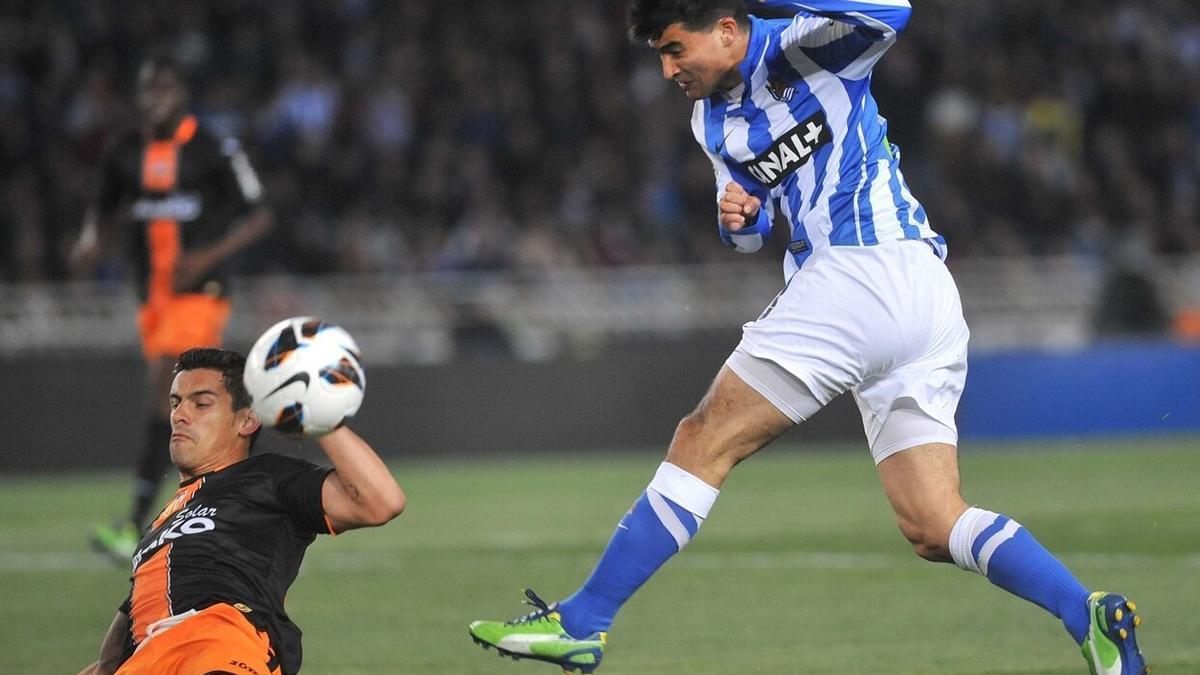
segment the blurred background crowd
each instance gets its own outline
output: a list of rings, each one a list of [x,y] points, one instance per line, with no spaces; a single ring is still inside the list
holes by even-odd
[[[711,167],[690,136],[688,101],[662,79],[655,54],[623,35],[625,3],[600,0],[390,2],[365,0],[195,0],[135,2],[16,0],[0,8],[0,282],[64,279],[104,139],[136,118],[132,93],[137,63],[152,50],[171,52],[190,76],[193,109],[212,129],[242,139],[264,183],[278,223],[272,237],[239,262],[241,272],[391,272],[619,265],[728,259],[716,237]],[[956,255],[1051,253],[1101,256],[1123,241],[1145,253],[1200,253],[1200,5],[1190,0],[944,2],[918,2],[907,32],[876,70],[874,88],[911,185]],[[122,275],[120,257],[96,274]],[[776,256],[754,256],[776,266]]]

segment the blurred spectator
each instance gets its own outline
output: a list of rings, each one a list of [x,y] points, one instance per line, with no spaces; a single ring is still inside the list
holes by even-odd
[[[15,0],[0,7],[0,281],[64,278],[66,243],[74,238],[101,142],[130,111],[133,70],[143,53],[168,45],[191,74],[195,107],[212,128],[241,137],[255,159],[277,212],[277,236],[242,261],[242,273],[288,271],[307,273],[631,264],[721,259],[749,264],[778,264],[777,256],[729,256],[717,242],[711,170],[691,138],[687,101],[660,79],[654,54],[624,37],[624,3],[605,0],[499,2],[344,0],[233,0],[142,3]],[[1066,253],[1094,257],[1123,238],[1129,223],[1147,223],[1148,246],[1155,252],[1200,252],[1200,5],[1191,0],[1083,0],[1069,4],[1008,0],[986,3],[920,2],[906,34],[875,71],[874,88],[914,190],[956,254]]]

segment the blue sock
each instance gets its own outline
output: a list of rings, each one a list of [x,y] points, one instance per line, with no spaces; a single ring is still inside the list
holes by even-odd
[[[961,516],[953,528],[950,539],[950,550],[956,564],[961,568],[981,573],[994,584],[1045,609],[1061,619],[1066,629],[1077,643],[1082,643],[1090,624],[1085,601],[1090,593],[1061,562],[1050,553],[1021,525],[1005,516],[972,507]]]
[[[598,631],[607,631],[620,607],[672,556],[683,548],[699,529],[719,491],[694,476],[671,464],[664,462],[645,491],[621,520],[595,569],[580,589],[557,605],[564,628],[572,637],[583,639]]]

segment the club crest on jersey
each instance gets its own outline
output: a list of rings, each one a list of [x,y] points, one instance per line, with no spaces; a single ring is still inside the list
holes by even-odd
[[[777,74],[771,74],[768,79],[766,84],[766,88],[772,97],[781,102],[789,102],[793,97],[796,90],[794,86]]]
[[[809,161],[814,152],[831,141],[832,137],[827,125],[824,113],[819,111],[798,124],[782,136],[764,152],[748,162],[742,164],[743,168],[762,184],[772,188],[777,186],[789,175]]]

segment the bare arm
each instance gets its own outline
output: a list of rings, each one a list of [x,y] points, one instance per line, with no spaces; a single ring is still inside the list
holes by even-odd
[[[97,260],[109,244],[110,234],[110,220],[102,217],[97,207],[93,206],[87,209],[80,234],[69,254],[69,265],[72,274],[77,277],[82,277],[90,273]]]
[[[118,611],[103,640],[98,661],[81,670],[80,675],[112,675],[120,665],[119,661],[123,651],[124,639],[129,630],[130,621],[128,616],[122,612]]]
[[[382,525],[399,515],[407,504],[404,493],[382,460],[368,443],[347,427],[342,427],[318,439],[318,443],[335,467],[325,480],[322,490],[323,508],[335,531],[340,532],[352,529]]]
[[[260,205],[236,223],[232,229],[223,237],[207,247],[186,251],[177,264],[175,284],[177,290],[184,290],[193,285],[203,274],[267,234],[271,228],[273,220],[270,211],[264,206]]]

